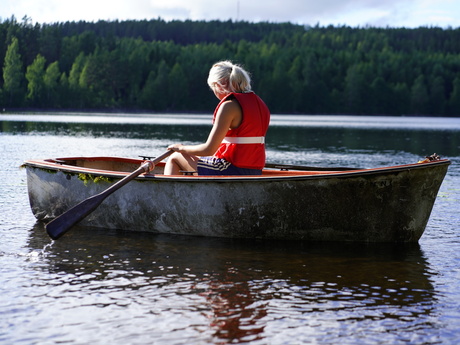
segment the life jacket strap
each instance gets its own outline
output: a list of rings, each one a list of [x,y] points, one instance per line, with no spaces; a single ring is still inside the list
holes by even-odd
[[[222,143],[229,144],[263,144],[265,143],[265,139],[264,135],[259,137],[225,137]]]

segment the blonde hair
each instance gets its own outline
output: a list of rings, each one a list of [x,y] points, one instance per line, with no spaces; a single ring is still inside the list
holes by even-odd
[[[210,88],[215,92],[222,94],[227,94],[233,92],[238,93],[251,92],[251,80],[249,74],[241,66],[234,64],[230,61],[221,61],[214,64],[210,70],[207,82]]]

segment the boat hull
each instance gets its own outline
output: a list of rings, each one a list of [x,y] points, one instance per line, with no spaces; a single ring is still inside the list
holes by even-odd
[[[82,221],[81,225],[106,228],[161,233],[242,238],[282,239],[333,241],[398,242],[417,242],[422,235],[429,219],[436,197],[450,162],[443,160],[435,162],[365,170],[330,172],[278,172],[272,171],[261,177],[214,177],[142,175],[108,197],[95,211]],[[103,191],[127,173],[69,166],[65,164],[31,162],[26,162],[29,197],[32,210],[37,219],[46,221],[55,218],[79,202]],[[94,176],[104,177],[95,181]],[[133,164],[141,163],[131,160]]]

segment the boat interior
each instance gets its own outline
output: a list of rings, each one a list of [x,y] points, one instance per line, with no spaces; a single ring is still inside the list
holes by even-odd
[[[136,170],[144,161],[152,159],[154,157],[141,157],[142,159],[125,158],[115,157],[73,157],[69,158],[63,158],[49,159],[37,161],[29,161],[29,164],[37,166],[46,167],[59,170],[65,170],[65,166],[70,171],[94,174],[108,175],[112,174],[117,175],[121,173],[130,173]],[[412,168],[418,165],[428,163],[440,162],[444,161],[445,163],[450,164],[450,160],[427,160],[416,163],[392,167],[385,167],[369,169],[344,167],[322,167],[306,166],[266,163],[265,167],[263,170],[262,177],[278,177],[339,174],[343,174],[352,172],[377,171],[384,169],[398,169],[410,167]],[[165,162],[156,163],[154,170],[148,174],[152,175],[162,175],[164,172]],[[180,175],[197,176],[195,172],[184,172]],[[220,175],[219,177],[232,177],[230,176],[224,176]],[[203,178],[212,176],[199,176]]]
[[[145,159],[118,158],[116,157],[76,157],[74,158],[67,158],[47,159],[46,162],[59,165],[108,172],[132,172],[140,166]],[[357,170],[362,170],[357,168],[349,168],[335,167],[333,168],[313,167],[267,163],[263,171],[263,176],[283,176],[328,174],[342,172]],[[163,174],[165,163],[161,162],[156,165],[154,170],[149,174]],[[189,172],[183,172],[183,175],[197,175]]]

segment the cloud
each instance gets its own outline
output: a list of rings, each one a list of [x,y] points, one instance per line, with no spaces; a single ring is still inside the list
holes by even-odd
[[[104,20],[153,19],[160,17],[166,20],[216,20],[242,20],[252,22],[264,21],[273,22],[291,22],[300,24],[321,25],[379,26],[411,27],[437,25],[459,27],[460,23],[460,4],[455,0],[295,0],[252,0],[230,0],[226,1],[204,0],[70,0],[2,0],[0,4],[0,18],[6,19],[14,15],[19,19],[26,15],[36,22],[43,23],[85,20],[90,21]]]
[[[314,0],[267,0],[251,1],[237,0],[222,2],[217,2],[213,0],[196,0],[192,1],[176,0],[163,1],[159,0],[150,0],[150,13],[168,20],[176,19],[207,20],[219,19],[224,20],[243,20],[253,22],[263,21],[274,22],[293,22],[293,23],[314,25],[318,23],[322,25],[383,26],[404,26],[404,23],[413,22],[412,15],[421,4],[432,1],[429,7],[436,6],[438,9],[441,2],[448,2],[452,0],[427,0],[420,2],[420,0],[324,0],[320,1]],[[424,17],[419,17],[418,20],[423,20]]]
[[[70,0],[66,1],[56,0],[3,0],[0,6],[0,16],[4,19],[10,18],[12,14],[19,19],[25,16],[30,17],[34,22],[45,23],[86,20],[87,21],[125,19],[146,19],[151,8],[149,0],[132,0],[128,1],[120,0],[112,0],[108,1],[104,0]]]

